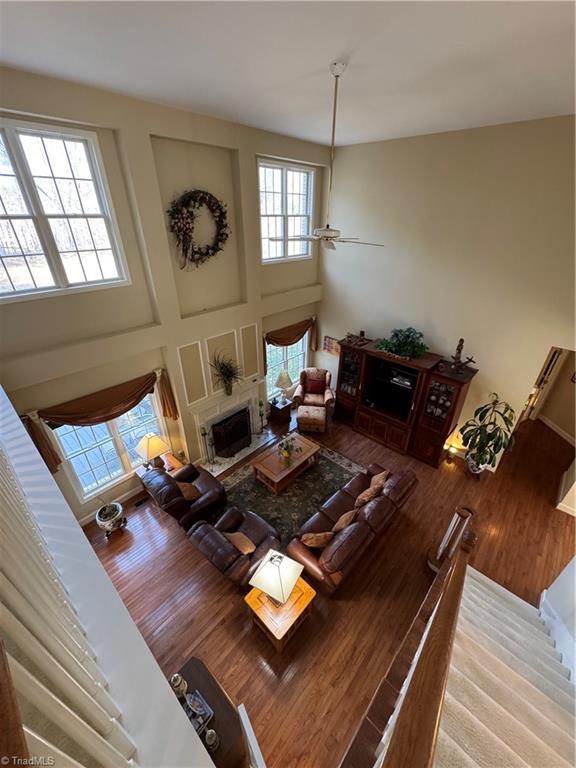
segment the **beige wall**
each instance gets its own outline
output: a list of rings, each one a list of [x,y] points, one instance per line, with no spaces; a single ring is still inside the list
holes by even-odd
[[[177,348],[199,340],[207,366],[205,339],[256,323],[260,337],[263,317],[316,306],[322,295],[318,279],[318,253],[305,262],[262,266],[260,260],[257,178],[257,156],[271,155],[319,166],[319,187],[329,152],[325,147],[47,77],[1,68],[1,108],[10,116],[40,117],[54,123],[70,123],[97,131],[132,281],[130,286],[8,304],[0,307],[1,382],[19,411],[47,406],[121,381],[163,364],[169,371],[182,418],[169,428],[175,449],[182,447],[193,461],[199,454],[194,416],[197,406],[187,407]],[[197,271],[181,272],[176,265],[173,244],[166,225],[165,209],[172,196],[199,185],[221,197],[228,206],[232,236],[224,251]],[[62,471],[55,475],[79,518],[98,508],[100,499],[83,506],[76,500]],[[133,481],[102,497],[107,500],[135,486]]]
[[[321,276],[325,295],[320,309],[320,333],[337,337],[363,328],[371,338],[388,334],[392,329],[411,325],[423,331],[432,351],[450,356],[460,336],[466,339],[465,353],[476,357],[480,372],[473,381],[462,416],[463,421],[492,390],[500,393],[519,413],[551,345],[574,349],[573,119],[564,117],[339,148],[336,159],[332,223],[347,234],[386,244],[385,249],[351,245],[323,252]],[[338,359],[321,353],[316,360],[335,370]]]
[[[566,355],[561,368],[546,397],[539,414],[557,427],[560,431],[574,440],[575,434],[576,406],[576,386],[571,379],[576,371],[576,355],[574,351],[570,351]]]

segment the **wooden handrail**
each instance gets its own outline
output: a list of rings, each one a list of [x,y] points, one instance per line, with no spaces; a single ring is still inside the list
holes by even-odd
[[[338,768],[372,768],[376,759],[376,752],[388,722],[399,702],[401,690],[408,675],[423,637],[434,611],[438,607],[434,619],[435,625],[441,613],[446,613],[446,621],[454,632],[469,552],[477,541],[475,535],[465,530],[473,511],[467,509],[461,517],[464,523],[462,531],[454,531],[458,536],[459,545],[453,556],[444,559],[430,588],[400,647],[376,691],[348,749]],[[437,638],[434,647],[428,645],[433,632],[431,627],[408,690],[411,688],[422,659],[431,654],[436,657],[439,647]],[[438,702],[441,711],[445,684],[445,678],[440,687],[428,692],[426,707],[433,707]],[[417,768],[410,761],[402,763],[384,762],[385,768]],[[448,612],[447,593],[457,594],[456,610]],[[448,666],[445,671],[447,676],[452,647],[451,638],[446,644],[446,655]],[[393,738],[398,738],[400,715],[394,727]],[[434,732],[430,741],[430,748],[434,754],[436,737]],[[412,718],[419,718],[419,712],[412,711]],[[408,699],[407,694],[402,703],[402,712]]]
[[[9,758],[12,763],[14,758],[19,758],[26,761],[30,757],[23,730],[20,712],[3,642],[0,638],[0,710],[2,721],[0,729],[0,758]]]
[[[428,565],[434,572],[438,572],[443,562],[448,558],[453,558],[460,545],[469,524],[473,515],[473,510],[467,507],[458,507],[455,512],[447,530],[439,546],[431,549],[428,555]]]
[[[400,768],[405,765],[414,768],[430,768],[433,762],[449,670],[459,608],[467,565],[467,556],[464,549],[459,549],[455,557],[454,564],[432,621],[425,645],[418,660],[401,706],[384,759],[383,768]]]

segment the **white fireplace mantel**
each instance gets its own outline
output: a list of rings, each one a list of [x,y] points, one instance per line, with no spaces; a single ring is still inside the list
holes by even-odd
[[[198,442],[201,448],[203,461],[207,460],[205,444],[201,433],[203,427],[209,433],[213,424],[247,407],[249,409],[252,433],[259,433],[261,428],[259,415],[260,381],[250,381],[245,386],[237,385],[234,390],[232,395],[228,396],[220,394],[211,397],[194,415],[198,436]]]

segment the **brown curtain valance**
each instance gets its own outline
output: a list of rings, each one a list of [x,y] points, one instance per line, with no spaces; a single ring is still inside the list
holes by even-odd
[[[167,372],[163,369],[131,380],[52,407],[38,410],[37,414],[29,414],[24,417],[25,423],[31,437],[50,471],[54,474],[62,462],[62,458],[46,432],[43,422],[55,427],[64,425],[85,426],[93,426],[119,417],[135,407],[147,394],[152,393],[157,385],[157,392],[163,416],[173,419],[178,419],[178,412]]]
[[[35,418],[30,415],[24,415],[22,420],[32,440],[43,459],[49,471],[53,474],[57,472],[62,462],[62,458],[60,454],[52,443],[51,440],[47,434],[44,426],[40,421],[37,416]]]
[[[66,425],[83,426],[93,426],[103,422],[112,420],[126,413],[134,407],[148,394],[153,392],[157,378],[153,372],[146,375],[52,407],[38,410],[39,417],[45,421],[56,426]]]
[[[264,371],[267,372],[266,344],[282,347],[294,344],[303,338],[306,333],[310,331],[309,338],[309,346],[312,351],[316,351],[317,347],[316,328],[316,317],[312,317],[286,327],[272,331],[267,332],[264,336],[264,351],[263,355],[264,363]]]

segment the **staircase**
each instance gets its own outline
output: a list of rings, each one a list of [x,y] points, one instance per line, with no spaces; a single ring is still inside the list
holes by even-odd
[[[570,768],[575,765],[574,720],[575,688],[538,610],[472,568],[467,568],[434,762],[435,768]]]

